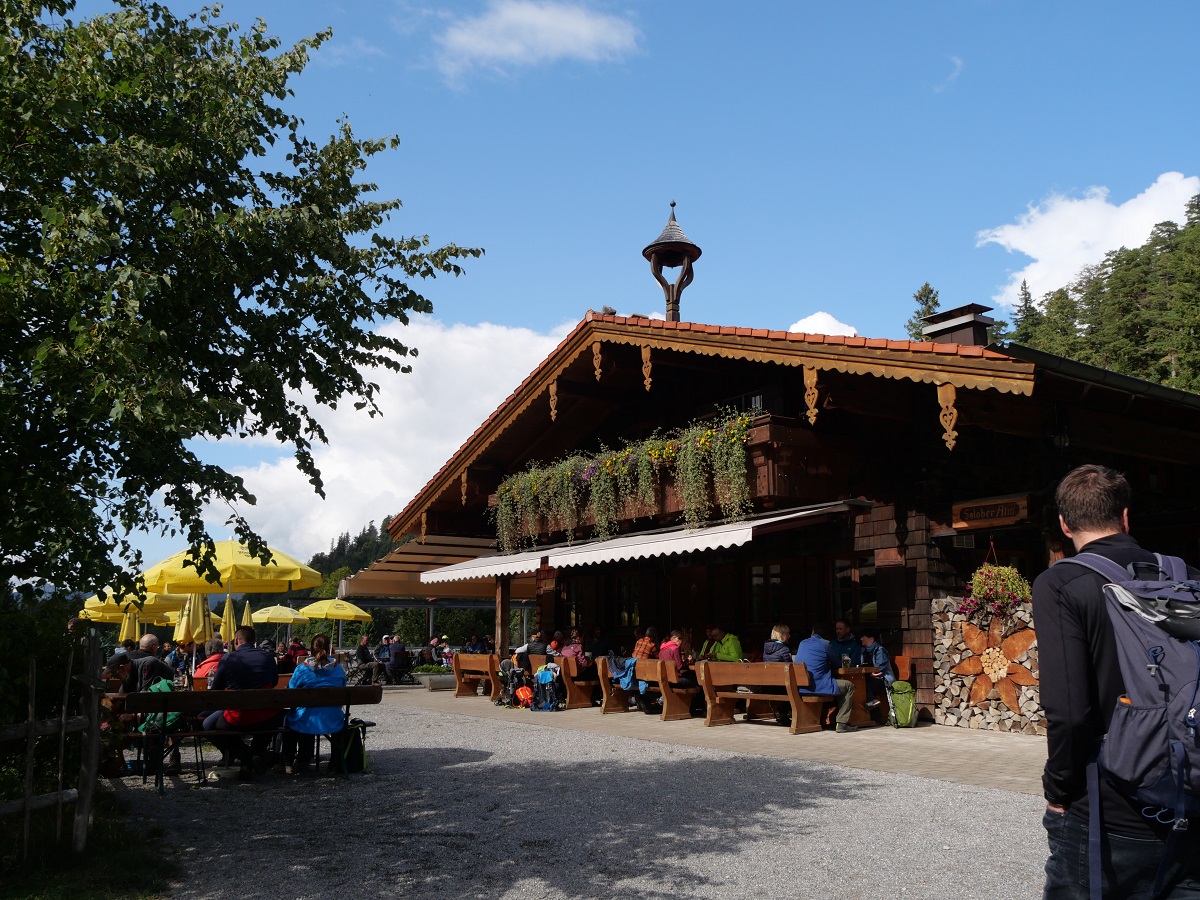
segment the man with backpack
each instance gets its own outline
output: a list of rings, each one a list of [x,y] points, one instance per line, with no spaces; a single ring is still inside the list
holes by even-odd
[[[1060,528],[1081,556],[1059,561],[1036,579],[1033,588],[1033,609],[1038,638],[1041,700],[1047,719],[1048,757],[1042,780],[1047,806],[1043,821],[1049,845],[1044,898],[1127,897],[1200,897],[1200,815],[1189,830],[1186,817],[1175,814],[1183,800],[1182,788],[1175,803],[1152,804],[1133,796],[1130,781],[1112,777],[1121,763],[1156,754],[1152,735],[1139,735],[1140,719],[1129,719],[1133,753],[1117,731],[1109,732],[1118,705],[1133,712],[1144,680],[1156,676],[1154,655],[1176,639],[1164,630],[1143,649],[1120,622],[1122,616],[1138,616],[1105,595],[1118,585],[1138,580],[1167,581],[1156,555],[1144,549],[1129,535],[1130,488],[1123,475],[1102,466],[1085,464],[1066,475],[1055,492]],[[1169,694],[1174,685],[1150,683],[1150,693]],[[1196,580],[1200,574],[1179,564],[1177,575]],[[1152,658],[1133,664],[1127,661],[1149,653]],[[1122,571],[1131,566],[1125,582],[1118,581]],[[1105,756],[1100,754],[1101,742],[1108,736]],[[1164,755],[1169,746],[1159,735]],[[1096,570],[1112,568],[1111,576]],[[1126,673],[1119,661],[1126,655]]]

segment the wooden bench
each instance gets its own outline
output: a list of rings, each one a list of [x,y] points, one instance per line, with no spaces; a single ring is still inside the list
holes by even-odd
[[[706,726],[734,724],[737,701],[746,701],[745,722],[774,715],[772,704],[785,703],[791,707],[790,733],[795,734],[821,731],[821,714],[824,704],[838,701],[837,695],[800,693],[799,688],[811,686],[811,680],[805,664],[800,663],[743,663],[706,661],[698,664],[698,676],[703,688],[708,706],[705,721]],[[755,690],[762,687],[782,688],[782,692],[768,692]],[[738,692],[738,686],[752,688],[749,692]]]
[[[566,689],[567,697],[563,708],[567,710],[592,707],[593,688],[598,684],[597,668],[594,664],[580,673],[578,665],[578,660],[574,657],[562,657],[554,660],[559,664],[562,678]]]
[[[496,701],[501,697],[503,689],[498,674],[499,658],[494,654],[481,654],[455,653],[452,658],[452,667],[456,681],[455,697],[472,697],[478,695],[478,687],[481,682],[487,686],[491,700]]]
[[[169,713],[181,713],[190,718],[200,713],[221,710],[245,710],[290,709],[301,707],[345,707],[345,717],[348,721],[350,706],[382,703],[383,686],[367,686],[207,691],[143,692],[119,695],[125,712],[143,715],[161,714],[163,723]],[[214,732],[195,728],[184,728],[163,733],[151,731],[144,735],[148,738],[205,738],[213,736]],[[228,731],[222,735],[242,737],[257,733],[283,731],[281,727],[244,732]],[[160,764],[156,769],[156,786],[162,789],[162,768]],[[197,750],[197,768],[203,782],[203,761]]]
[[[661,695],[663,701],[660,716],[661,721],[673,721],[691,718],[691,700],[700,690],[696,687],[685,687],[680,685],[674,663],[660,660],[636,660],[634,680],[647,683],[648,691]],[[614,682],[606,658],[601,656],[596,662],[597,672],[601,690],[601,714],[624,712],[629,711],[629,702],[636,691],[627,691]]]

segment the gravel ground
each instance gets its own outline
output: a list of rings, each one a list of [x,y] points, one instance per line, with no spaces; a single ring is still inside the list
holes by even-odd
[[[190,775],[169,784],[164,797],[132,778],[118,783],[118,792],[133,805],[135,819],[152,819],[165,828],[187,876],[170,891],[173,900],[230,896],[260,898],[351,896],[521,898],[583,897],[844,898],[1028,898],[1040,896],[1045,849],[1039,798],[912,777],[613,737],[566,733],[532,724],[529,713],[514,711],[512,724],[408,710],[383,704],[366,715],[379,723],[368,736],[369,772],[345,780],[267,775],[251,783],[231,781],[196,788]]]

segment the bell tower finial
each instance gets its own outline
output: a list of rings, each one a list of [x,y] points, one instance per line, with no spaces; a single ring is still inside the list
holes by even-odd
[[[676,322],[680,321],[680,297],[683,291],[694,279],[693,263],[701,256],[701,248],[687,238],[677,223],[675,215],[676,202],[671,200],[669,221],[659,237],[642,251],[643,255],[650,263],[654,278],[662,288],[666,299],[666,320]],[[674,283],[667,282],[662,273],[664,268],[682,268]]]

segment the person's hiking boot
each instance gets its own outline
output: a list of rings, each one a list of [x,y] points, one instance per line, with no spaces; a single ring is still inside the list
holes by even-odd
[[[877,699],[871,699],[864,704],[866,708],[870,709],[874,709],[880,707],[880,701]]]
[[[180,773],[182,769],[181,757],[178,750],[172,750],[169,760],[163,771],[165,775],[175,775]]]
[[[835,733],[850,733],[859,731],[859,727],[854,725],[838,723],[835,729]]]

